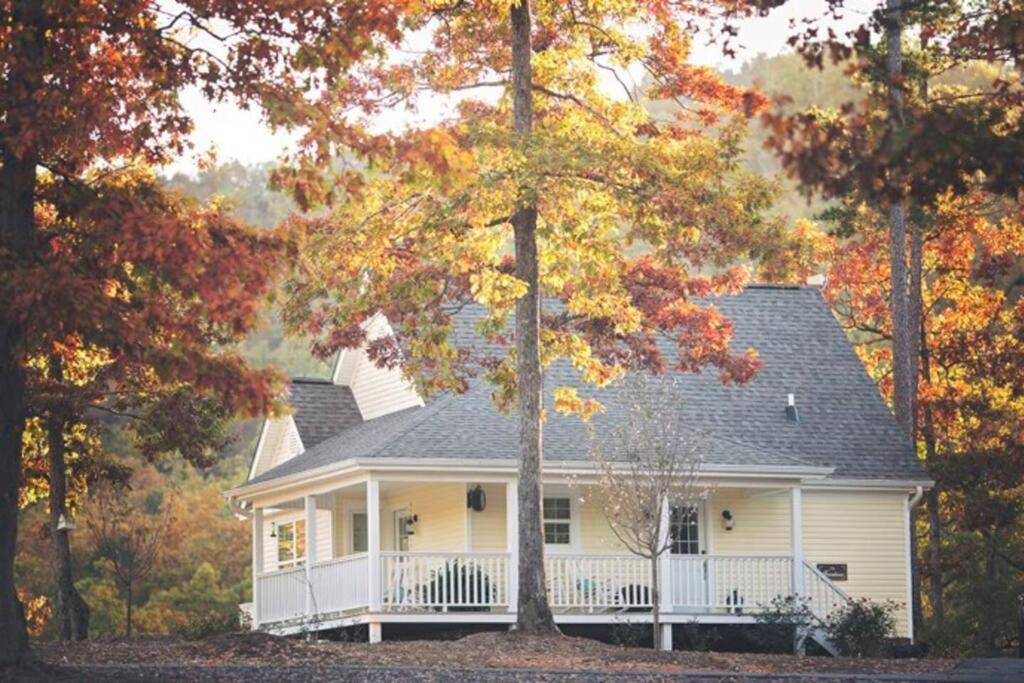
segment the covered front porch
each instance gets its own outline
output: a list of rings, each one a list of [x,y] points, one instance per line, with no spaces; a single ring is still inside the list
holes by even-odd
[[[481,475],[458,477],[365,473],[328,490],[285,498],[256,500],[252,509],[254,598],[253,627],[283,634],[368,623],[371,640],[380,639],[380,623],[409,622],[513,623],[515,619],[518,557],[518,503],[516,479]],[[658,560],[663,622],[748,622],[777,597],[800,594],[821,619],[847,599],[844,593],[803,557],[802,541],[802,488],[798,483],[733,481],[717,480],[697,508],[668,508],[661,522],[662,531],[671,541],[671,551]],[[584,503],[578,479],[571,488],[563,476],[545,480],[543,514],[548,598],[560,623],[605,623],[651,620],[651,561],[625,552],[596,505]]]

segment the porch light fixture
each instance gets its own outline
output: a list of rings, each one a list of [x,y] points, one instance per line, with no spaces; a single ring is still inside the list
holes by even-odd
[[[486,494],[483,488],[479,484],[471,488],[467,493],[467,507],[477,512],[481,512],[485,510],[486,506]]]
[[[722,511],[723,525],[726,531],[732,530],[734,526],[735,522],[734,517],[730,510],[727,509]]]
[[[418,523],[419,519],[417,513],[405,518],[405,533],[410,536],[415,534],[415,528]]]
[[[276,527],[276,522],[272,522],[271,527],[270,538],[277,538]]]

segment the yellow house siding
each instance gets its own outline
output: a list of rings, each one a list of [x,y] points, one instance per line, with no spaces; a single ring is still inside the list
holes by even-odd
[[[498,483],[481,484],[486,496],[486,508],[480,512],[468,510],[470,525],[471,550],[483,552],[505,551],[507,547],[506,542],[507,537],[506,494],[505,485]]]
[[[371,361],[364,350],[360,348],[352,369],[349,384],[363,419],[367,420],[411,407],[422,405],[422,401],[410,382],[403,378],[399,368],[381,368]],[[381,316],[374,319],[367,331],[368,338],[373,339],[391,334],[391,328]]]
[[[579,526],[581,538],[580,551],[586,553],[629,554],[628,549],[622,544],[611,529],[604,514],[601,504],[584,493],[584,500],[578,503]]]
[[[907,633],[907,574],[905,546],[907,540],[904,513],[905,494],[901,492],[830,491],[805,491],[803,495],[803,548],[806,559],[812,565],[819,563],[844,563],[848,565],[849,580],[835,584],[852,597],[865,597],[877,601],[894,599],[900,606],[897,616],[897,627],[901,633]]]
[[[381,546],[383,550],[395,550],[394,525],[394,511],[407,507],[411,514],[418,515],[419,519],[414,535],[410,539],[410,551],[465,551],[467,539],[465,483],[437,483],[405,487],[381,494]]]
[[[711,492],[707,506],[708,517],[701,531],[713,533],[712,553],[722,555],[787,555],[791,553],[790,491],[756,493],[750,490],[721,488]],[[732,513],[735,523],[733,529],[725,530],[722,520],[722,513],[726,509]]]

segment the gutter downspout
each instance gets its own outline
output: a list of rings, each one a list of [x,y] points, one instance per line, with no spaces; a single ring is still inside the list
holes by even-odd
[[[923,496],[923,486],[919,485],[915,487],[915,492],[911,496],[908,501],[908,509],[912,509],[919,503]]]

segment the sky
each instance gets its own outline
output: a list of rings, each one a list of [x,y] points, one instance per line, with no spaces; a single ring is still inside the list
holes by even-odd
[[[212,105],[197,91],[191,90],[183,93],[183,103],[195,122],[195,128],[192,137],[193,153],[184,156],[166,170],[171,173],[177,172],[194,173],[198,159],[212,150],[218,162],[239,161],[248,165],[274,161],[289,148],[292,137],[285,132],[273,132],[264,124],[258,111],[241,109],[230,104]],[[719,45],[709,45],[706,39],[698,37],[694,41],[692,58],[696,63],[728,70],[738,69],[745,62],[760,54],[772,55],[787,50],[786,39],[791,33],[790,21],[823,16],[826,0],[793,0],[780,9],[772,12],[767,16],[748,19],[741,23],[737,46],[737,56],[733,59],[724,58]],[[451,104],[447,100],[440,99],[426,105],[428,111],[421,111],[417,117],[403,110],[394,112],[380,122],[381,127],[399,129],[437,117]],[[863,21],[866,15],[877,3],[873,0],[847,0],[844,22],[832,26],[842,29]]]

